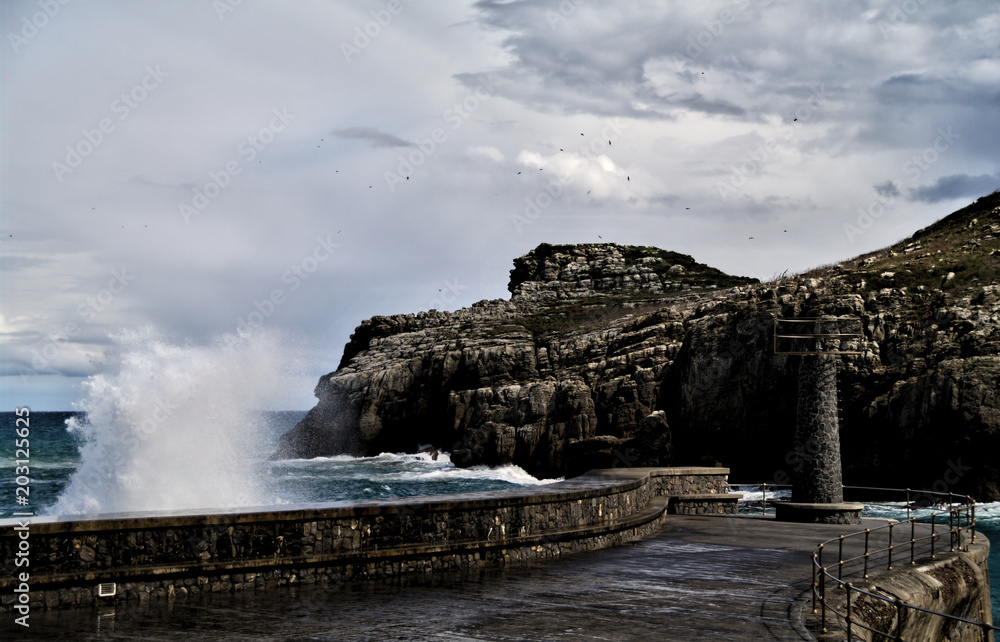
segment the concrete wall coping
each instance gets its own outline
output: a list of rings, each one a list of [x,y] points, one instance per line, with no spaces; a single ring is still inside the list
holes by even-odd
[[[744,493],[700,493],[696,494],[687,494],[680,496],[673,497],[674,500],[682,502],[711,501],[728,501],[741,499]]]

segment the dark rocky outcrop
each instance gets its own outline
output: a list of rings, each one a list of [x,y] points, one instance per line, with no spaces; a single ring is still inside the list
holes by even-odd
[[[828,314],[858,316],[865,336],[855,346],[862,354],[838,359],[844,482],[971,492],[979,499],[1000,499],[1000,322],[1000,193],[986,197],[885,250],[768,283],[726,275],[687,256],[653,248],[610,244],[544,245],[515,260],[510,282],[511,300],[484,301],[452,313],[434,311],[368,319],[356,329],[337,371],[322,377],[315,391],[320,403],[281,442],[276,457],[308,457],[338,453],[373,454],[383,451],[414,451],[425,443],[450,452],[457,465],[516,463],[537,476],[570,475],[600,466],[728,465],[734,479],[787,482],[800,460],[792,445],[800,357],[773,355],[773,319]]]

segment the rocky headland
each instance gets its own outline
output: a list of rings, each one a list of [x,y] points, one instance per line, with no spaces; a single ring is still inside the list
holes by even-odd
[[[844,483],[966,492],[983,501],[1000,499],[1000,192],[983,198],[893,246],[834,265],[766,282],[731,276],[680,254],[650,247],[609,244],[542,245],[514,261],[509,286],[511,300],[482,301],[462,310],[374,317],[362,322],[353,334],[337,370],[321,378],[314,392],[320,401],[294,429],[282,437],[275,458],[414,452],[427,445],[446,450],[459,466],[516,464],[538,477],[571,476],[593,468],[622,466],[721,465],[731,467],[733,480],[788,482],[799,458],[792,445],[800,358],[773,354],[774,318],[834,315],[858,317],[863,336],[855,347],[861,354],[838,358]]]

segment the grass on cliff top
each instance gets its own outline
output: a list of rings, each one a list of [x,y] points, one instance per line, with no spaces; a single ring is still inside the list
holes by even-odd
[[[815,269],[802,275],[823,277],[837,271],[848,284],[859,285],[864,281],[864,289],[871,290],[907,288],[919,292],[921,288],[928,293],[942,292],[958,298],[972,294],[981,286],[1000,282],[1000,191],[986,196],[887,248],[864,254],[839,264]],[[954,277],[948,280],[949,273],[954,273]]]
[[[730,275],[718,269],[698,262],[691,256],[665,250],[650,246],[622,246],[623,254],[627,265],[635,265],[640,259],[655,258],[657,262],[648,264],[661,281],[671,281],[702,288],[713,284],[722,289],[760,282],[756,278]],[[670,273],[669,269],[678,264],[684,268],[683,273]]]

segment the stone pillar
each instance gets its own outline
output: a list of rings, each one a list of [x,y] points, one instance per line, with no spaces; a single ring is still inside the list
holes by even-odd
[[[798,401],[796,422],[792,501],[776,503],[775,516],[778,521],[849,524],[860,524],[863,504],[843,502],[842,471],[840,448],[836,377],[837,356],[832,355],[803,356],[799,374]]]
[[[842,469],[839,436],[836,372],[836,357],[831,355],[803,356],[799,373],[795,441],[796,463],[793,472],[793,501],[808,503],[838,503],[843,501],[842,480]]]

